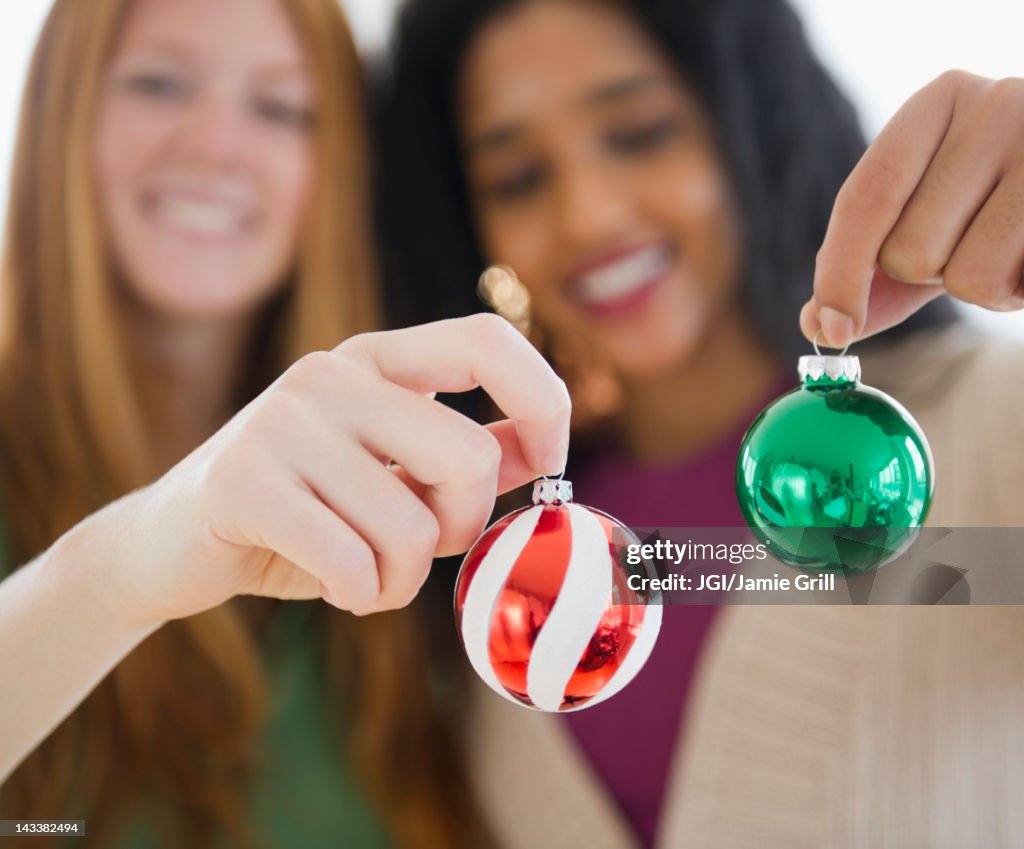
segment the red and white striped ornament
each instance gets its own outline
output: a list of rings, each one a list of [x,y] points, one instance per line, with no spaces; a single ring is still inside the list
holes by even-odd
[[[566,712],[596,705],[618,692],[638,673],[653,649],[661,624],[661,599],[628,587],[629,574],[656,577],[648,560],[638,567],[627,566],[624,545],[638,541],[619,521],[595,509],[573,502],[570,482],[544,479],[534,483],[533,505],[511,513],[490,526],[467,553],[457,579],[455,593],[456,622],[464,648],[475,671],[494,690],[514,703],[546,711]]]

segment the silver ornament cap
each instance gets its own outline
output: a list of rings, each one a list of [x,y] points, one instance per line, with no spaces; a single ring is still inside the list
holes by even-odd
[[[856,383],[861,379],[861,369],[859,357],[850,355],[804,355],[799,358],[798,365],[798,372],[802,381],[812,384],[821,383],[849,382]]]
[[[556,505],[571,502],[573,497],[571,482],[563,479],[546,479],[535,480],[532,499],[534,504]]]

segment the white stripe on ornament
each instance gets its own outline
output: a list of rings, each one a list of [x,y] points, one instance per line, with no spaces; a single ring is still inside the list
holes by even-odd
[[[609,601],[612,588],[612,567],[606,533],[597,517],[581,505],[570,503],[571,551],[567,570],[556,600],[536,639],[527,671],[527,688],[529,697],[538,708],[557,712],[563,700],[566,688],[595,632]]]
[[[593,697],[584,703],[567,709],[562,712],[570,712],[594,706],[616,694],[630,682],[645,664],[651,653],[658,637],[662,620],[662,604],[650,604],[645,607],[644,618],[640,630],[621,665],[606,685]]]
[[[464,603],[461,622],[462,637],[470,663],[482,680],[496,692],[518,705],[522,704],[508,692],[497,676],[490,661],[489,647],[491,624],[498,601],[517,560],[530,540],[543,510],[543,505],[536,505],[521,513],[500,533],[480,563],[470,583]]]

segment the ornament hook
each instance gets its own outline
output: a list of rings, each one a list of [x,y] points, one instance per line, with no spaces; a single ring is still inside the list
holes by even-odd
[[[815,335],[812,343],[814,347],[817,356],[822,356],[818,346],[818,338],[822,333],[822,329],[819,328]],[[849,348],[849,343],[842,350],[838,356],[845,356]]]

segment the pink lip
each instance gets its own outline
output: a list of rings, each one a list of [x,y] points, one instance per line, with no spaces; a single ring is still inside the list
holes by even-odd
[[[617,298],[593,302],[579,298],[576,289],[578,278],[588,273],[614,263],[630,255],[647,249],[656,243],[645,243],[611,250],[575,268],[569,276],[570,295],[577,307],[595,317],[604,318],[619,317],[636,309],[648,301],[669,275],[665,273],[653,277],[638,288]]]
[[[603,301],[599,303],[589,302],[576,302],[580,309],[596,317],[608,318],[621,316],[634,310],[646,302],[660,286],[665,278],[663,275],[653,279],[639,288],[619,298]]]

